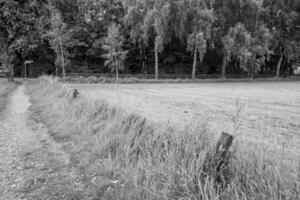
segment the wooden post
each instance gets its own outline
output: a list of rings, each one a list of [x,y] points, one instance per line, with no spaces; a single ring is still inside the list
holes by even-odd
[[[79,93],[77,89],[74,89],[73,92],[73,99],[76,99],[78,97]]]
[[[227,133],[223,132],[220,137],[213,152],[208,153],[206,157],[205,162],[203,169],[203,175],[204,177],[209,176],[213,178],[218,184],[226,184],[226,173],[228,162],[229,157],[228,154],[229,149],[231,146],[233,142],[234,137],[231,135]]]
[[[214,157],[214,158],[217,162],[217,165],[216,168],[218,174],[222,166],[226,160],[227,159],[228,151],[231,146],[233,142],[233,136],[227,133],[223,132],[220,137],[217,143],[216,147],[216,151]]]
[[[32,60],[28,60],[24,62],[24,69],[25,67],[24,72],[25,70],[24,74],[25,72],[24,76],[25,80],[27,77],[27,70],[28,72],[27,65],[28,65],[34,62]]]

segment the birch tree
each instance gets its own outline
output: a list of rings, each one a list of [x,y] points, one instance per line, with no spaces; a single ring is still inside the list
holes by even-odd
[[[151,36],[151,30],[154,30],[155,35],[154,40],[155,65],[155,79],[158,79],[159,69],[159,53],[161,53],[162,52],[164,48],[164,44],[168,41],[167,35],[168,27],[168,23],[170,11],[170,3],[163,0],[147,0],[145,1],[145,5],[147,9],[147,11],[144,22],[144,38],[146,42],[147,45]]]
[[[240,68],[244,70],[247,68],[247,65],[252,55],[251,49],[250,49],[253,42],[253,39],[250,33],[246,30],[245,26],[241,23],[238,23],[238,24],[231,28],[230,29],[228,33],[223,39],[224,51],[224,55],[222,69],[222,78],[224,81],[225,77],[226,67],[231,60],[232,58],[236,59],[239,63]]]
[[[51,14],[51,27],[49,31],[48,32],[48,36],[50,36],[50,41],[51,47],[57,55],[55,63],[56,66],[60,66],[62,69],[62,76],[64,80],[66,76],[66,66],[67,62],[69,62],[66,58],[66,51],[64,46],[64,42],[66,41],[68,36],[67,33],[67,26],[63,21],[63,19],[61,13],[56,9],[52,7],[50,8]]]
[[[108,32],[106,38],[104,39],[103,50],[107,52],[106,54],[102,55],[105,60],[105,66],[109,66],[113,72],[114,71],[115,71],[117,81],[119,78],[119,71],[123,69],[124,65],[124,62],[126,58],[127,53],[128,52],[123,50],[123,46],[124,38],[121,34],[119,30],[119,26],[118,26],[114,23],[108,28]]]
[[[215,19],[212,9],[209,9],[205,8],[205,3],[203,6],[203,1],[201,0],[190,1],[190,10],[189,15],[192,16],[192,24],[190,24],[191,30],[191,31],[188,37],[187,44],[187,50],[193,53],[192,79],[195,79],[195,76],[197,64],[197,59],[199,55],[199,59],[201,63],[202,62],[207,49],[207,42],[211,37],[212,25]]]
[[[137,0],[124,0],[123,3],[125,10],[126,13],[124,17],[124,22],[125,26],[129,29],[130,33],[129,32],[131,42],[132,42],[134,46],[139,48],[140,54],[141,59],[140,60],[141,70],[144,71],[145,67],[145,56],[146,46],[144,38],[144,32],[143,25],[147,10],[143,1]]]

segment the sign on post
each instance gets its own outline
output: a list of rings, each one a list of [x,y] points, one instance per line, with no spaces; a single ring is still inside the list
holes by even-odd
[[[35,62],[31,60],[27,60],[24,62],[25,70],[24,77],[26,80],[27,76],[27,65],[32,63]]]

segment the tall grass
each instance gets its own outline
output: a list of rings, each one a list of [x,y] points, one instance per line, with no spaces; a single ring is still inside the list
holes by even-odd
[[[230,153],[227,167],[221,170],[221,182],[217,181],[212,169],[207,171],[205,166],[211,166],[207,158],[213,151],[214,146],[212,136],[208,133],[205,123],[194,123],[181,130],[152,122],[133,113],[129,113],[122,109],[113,107],[100,99],[96,101],[83,96],[73,99],[71,89],[61,84],[55,79],[43,77],[26,85],[34,103],[32,108],[47,125],[51,131],[49,133],[56,141],[64,144],[65,151],[69,153],[71,160],[80,177],[80,183],[85,185],[83,192],[92,199],[126,199],[130,200],[157,199],[179,199],[183,200],[212,199],[255,199],[259,200],[268,199],[300,199],[300,156],[279,149],[268,147],[262,147],[255,144],[236,142]]]

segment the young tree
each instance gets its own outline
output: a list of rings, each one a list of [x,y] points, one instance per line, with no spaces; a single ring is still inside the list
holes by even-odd
[[[154,28],[155,36],[154,42],[155,62],[155,79],[158,79],[159,57],[159,53],[163,51],[164,47],[164,45],[168,40],[167,35],[168,29],[168,25],[170,10],[170,3],[163,0],[150,0],[146,0],[145,7],[146,5],[147,13],[144,22],[143,30],[144,34],[144,38],[146,42],[147,45],[149,40],[152,28]]]
[[[145,60],[146,47],[144,39],[144,33],[143,26],[144,18],[146,15],[146,10],[142,1],[138,0],[123,0],[123,5],[125,9],[124,23],[126,28],[128,28],[130,32],[129,34],[130,36],[130,42],[132,42],[134,46],[134,47],[138,47],[140,51],[140,61],[141,69],[144,73],[145,67]]]
[[[192,79],[195,79],[195,76],[197,64],[197,59],[199,53],[199,58],[200,62],[202,62],[204,57],[204,55],[206,52],[207,46],[207,42],[202,31],[198,33],[195,32],[191,34],[190,35],[188,39],[188,46],[187,50],[193,52],[193,62],[192,75]]]
[[[56,60],[55,62],[56,66],[60,66],[62,69],[62,76],[64,80],[66,76],[66,65],[69,61],[66,58],[65,52],[66,52],[64,44],[67,40],[69,36],[67,30],[67,26],[63,21],[61,13],[56,9],[54,7],[50,6],[51,16],[51,27],[47,34],[50,36],[50,41],[51,47],[57,55]]]
[[[105,65],[110,67],[112,71],[116,71],[116,78],[118,81],[119,77],[119,71],[123,69],[125,58],[126,60],[127,51],[124,51],[122,47],[123,45],[124,39],[119,30],[119,26],[117,26],[114,22],[108,29],[107,37],[104,39],[104,43],[102,47],[102,48],[108,53],[103,55],[103,57],[106,61],[105,60]]]
[[[251,35],[246,29],[243,24],[239,23],[237,25],[230,29],[228,33],[223,39],[224,51],[224,55],[222,69],[222,78],[224,81],[225,77],[225,73],[227,64],[231,61],[232,58],[236,59],[239,63],[241,69],[246,70],[247,70],[247,65],[252,55],[251,51],[250,49],[253,42],[253,37],[252,39]]]
[[[13,66],[12,62],[13,64],[13,56],[11,55],[6,51],[2,51],[1,53],[0,51],[0,62],[8,75],[7,77],[9,81],[13,81],[14,73]]]
[[[207,49],[207,42],[211,37],[211,31],[212,25],[215,19],[212,9],[208,9],[204,7],[206,5],[202,5],[203,1],[199,0],[194,0],[196,1],[191,1],[189,15],[193,16],[192,20],[192,24],[190,24],[191,32],[188,37],[187,46],[187,50],[193,53],[194,58],[193,61],[192,75],[192,79],[195,79],[195,76],[197,64],[197,58],[199,53],[199,58],[200,62],[202,62]]]
[[[268,28],[267,29],[265,25],[260,25],[255,32],[253,38],[252,44],[250,48],[250,51],[252,55],[250,58],[248,66],[245,70],[250,74],[251,78],[252,80],[254,75],[255,74],[261,70],[261,65],[265,65],[266,61],[270,61],[270,57],[273,53],[270,49],[272,37],[272,35]]]

